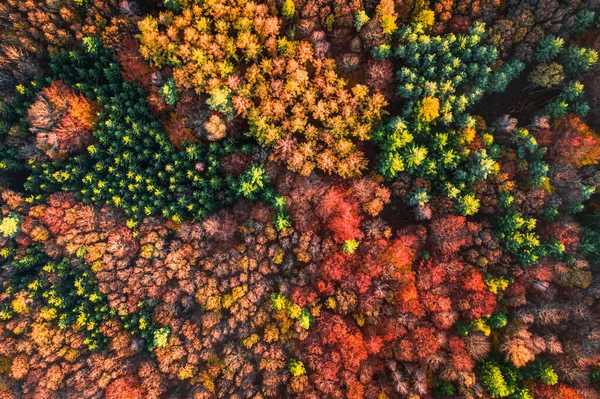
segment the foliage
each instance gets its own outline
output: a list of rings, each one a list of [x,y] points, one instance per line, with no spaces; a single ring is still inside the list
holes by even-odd
[[[103,108],[93,136],[98,142],[87,147],[88,153],[69,158],[64,162],[55,162],[32,165],[33,173],[26,186],[36,194],[52,192],[59,188],[78,191],[86,201],[110,203],[120,208],[131,218],[131,228],[135,227],[142,216],[159,214],[179,222],[188,215],[203,218],[221,203],[232,202],[236,196],[242,196],[256,198],[256,190],[264,188],[262,184],[257,187],[236,189],[253,183],[243,181],[245,175],[241,176],[239,184],[232,176],[225,179],[219,173],[219,158],[236,151],[231,140],[221,144],[213,143],[207,146],[190,143],[180,153],[171,145],[160,126],[150,115],[140,89],[122,81],[119,66],[110,60],[102,49],[95,53],[62,53],[56,56],[52,65],[56,76],[80,90],[83,95],[94,98]],[[214,196],[216,192],[221,192],[219,197]]]
[[[165,102],[171,106],[174,106],[177,101],[177,89],[174,82],[173,78],[169,78],[161,89],[161,93],[165,96]]]
[[[421,0],[283,0],[274,2],[171,0],[143,2],[132,0],[8,0],[0,3],[0,152],[0,397],[13,398],[297,398],[597,398],[600,353],[598,267],[600,263],[599,142],[597,134],[599,36],[595,0],[577,1]]]
[[[173,66],[174,81],[180,89],[194,89],[209,96],[205,103],[228,120],[238,116],[247,120],[249,127],[248,135],[256,139],[260,145],[274,149],[274,158],[287,164],[289,169],[307,175],[315,168],[346,177],[358,176],[365,167],[365,159],[352,140],[364,141],[370,137],[368,133],[383,115],[384,97],[378,93],[371,94],[365,85],[355,85],[348,89],[346,81],[337,75],[333,60],[319,58],[309,43],[291,41],[284,37],[276,38],[281,23],[279,19],[269,15],[265,6],[241,2],[233,6],[209,3],[191,5],[180,16],[165,11],[160,18],[148,17],[140,23],[140,52],[158,67]],[[285,18],[293,17],[293,1],[285,1],[282,13]],[[172,36],[161,32],[159,22],[174,31]],[[216,24],[209,22],[226,14],[227,18]],[[185,37],[185,43],[171,40],[177,37]],[[184,31],[185,35],[174,34],[175,31]],[[227,30],[226,26],[232,26],[234,31]],[[190,52],[190,45],[197,49]]]
[[[10,238],[14,238],[18,234],[20,229],[19,226],[20,222],[20,218],[15,214],[5,216],[0,223],[0,233],[5,237]]]

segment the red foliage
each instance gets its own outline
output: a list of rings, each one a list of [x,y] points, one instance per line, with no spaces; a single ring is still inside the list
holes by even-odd
[[[86,149],[94,140],[92,135],[93,125],[98,119],[99,105],[79,95],[72,89],[61,81],[55,81],[50,86],[43,89],[29,109],[27,118],[32,132],[36,133],[37,147],[44,150],[49,157],[53,159],[63,158],[70,154],[78,153]]]
[[[150,66],[148,62],[139,54],[139,41],[131,36],[125,36],[122,46],[119,50],[118,55],[118,59],[122,67],[123,76],[127,82],[134,82],[138,84],[146,90],[150,90],[153,86],[152,81],[152,74],[158,72],[158,70]]]
[[[323,320],[318,327],[318,333],[321,340],[322,344],[330,346],[332,350],[339,351],[342,363],[344,367],[350,370],[357,370],[361,362],[365,360],[368,355],[362,335],[359,330],[352,326],[338,315],[332,315],[328,316],[324,315]]]
[[[571,388],[562,383],[559,383],[553,386],[548,385],[538,382],[534,384],[534,389],[532,390],[532,394],[535,398],[554,399],[584,399],[580,396]]]
[[[142,399],[146,398],[146,394],[135,377],[131,376],[125,376],[115,380],[109,384],[106,388],[105,393],[105,399]]]
[[[489,315],[495,311],[497,305],[496,300],[496,296],[492,293],[488,291],[481,292],[470,292],[458,299],[458,309],[462,311],[464,318],[470,321]]]
[[[548,147],[547,157],[552,160],[559,161],[578,168],[587,165],[593,165],[597,164],[600,157],[600,138],[577,116],[573,114],[569,114],[556,122],[552,128],[534,131],[533,133],[537,140],[539,145]]]
[[[483,275],[478,269],[474,268],[470,268],[468,271],[461,276],[461,287],[468,291],[483,292],[487,291],[487,287],[483,279]]]
[[[196,142],[199,140],[191,134],[191,130],[186,125],[186,118],[181,117],[178,113],[172,113],[170,117],[166,123],[164,123],[165,130],[168,136],[170,141],[173,145],[179,149],[182,149],[182,144],[185,142]]]
[[[548,222],[544,227],[544,231],[549,240],[549,241],[558,240],[565,248],[565,253],[574,255],[576,253],[579,242],[581,231],[579,224],[568,220],[558,220],[560,221]]]
[[[429,241],[435,254],[442,256],[447,256],[455,254],[461,247],[470,245],[472,241],[469,230],[467,228],[465,217],[450,215],[432,221],[430,227]]]
[[[336,253],[331,257],[326,260],[322,265],[321,274],[326,280],[340,281],[344,278],[351,278],[350,260],[348,255]]]
[[[361,237],[360,224],[362,219],[359,208],[357,203],[346,196],[340,188],[334,187],[327,191],[316,210],[317,215],[324,220],[327,227],[333,234],[335,241],[339,243],[343,243],[347,240],[353,240]]]

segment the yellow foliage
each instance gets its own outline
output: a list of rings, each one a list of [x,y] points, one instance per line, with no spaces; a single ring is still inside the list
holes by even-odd
[[[485,336],[489,336],[491,332],[491,328],[481,319],[476,319],[472,324],[473,328],[482,332]]]
[[[142,246],[140,252],[140,256],[146,259],[152,259],[154,252],[154,246],[150,244],[146,244]]]
[[[398,28],[395,21],[395,17],[391,15],[384,15],[380,18],[380,22],[382,29],[383,33],[389,35],[395,32]]]
[[[277,265],[280,265],[283,261],[284,256],[285,252],[280,248],[278,248],[275,253],[272,259],[273,263]]]
[[[79,353],[77,350],[70,348],[72,349],[67,350],[64,356],[65,359],[71,363],[75,361],[79,355]]]
[[[225,309],[229,309],[235,302],[232,295],[231,294],[227,294],[223,296],[221,302],[221,306]]]
[[[260,337],[256,334],[253,334],[247,337],[242,340],[242,345],[247,348],[250,348],[260,341]]]
[[[325,304],[327,308],[331,309],[335,309],[336,305],[336,301],[333,297],[329,297],[326,301]]]
[[[220,296],[218,295],[213,295],[209,297],[204,305],[208,311],[209,310],[217,311],[221,309],[221,305],[222,301]]]
[[[290,317],[293,319],[297,319],[301,316],[302,310],[302,308],[296,304],[290,303],[290,306],[287,308],[289,317]]]
[[[475,138],[476,134],[476,130],[474,128],[468,127],[464,129],[463,130],[461,136],[461,141],[466,144],[468,144],[472,142]]]
[[[56,310],[57,309],[44,307],[44,308],[41,309],[40,313],[40,317],[45,320],[48,321],[55,319],[57,317]]]
[[[12,302],[12,307],[15,313],[26,313],[28,310],[27,301],[24,295],[24,294],[17,296]]]
[[[4,218],[0,224],[0,233],[5,237],[11,237],[15,236],[18,232],[19,228],[19,219],[15,216],[8,216]]]
[[[206,389],[212,393],[216,392],[215,391],[215,385],[212,377],[206,372],[202,372],[199,376],[199,380]]]
[[[361,327],[363,327],[365,323],[365,318],[363,315],[359,314],[354,314],[353,316],[357,324]]]
[[[91,270],[95,273],[96,273],[100,272],[103,268],[102,263],[101,261],[94,261],[91,266]]]
[[[32,230],[30,235],[33,241],[41,242],[47,240],[49,236],[49,234],[48,230],[41,226],[37,226],[32,229]]]
[[[187,365],[179,369],[178,376],[180,380],[185,380],[190,378],[194,376],[196,369],[193,365],[189,364],[187,364]]]
[[[420,122],[429,123],[433,122],[437,118],[439,117],[440,102],[438,98],[432,97],[424,97],[418,104],[417,114],[417,118]]]
[[[279,331],[276,325],[272,324],[268,324],[265,328],[263,336],[264,341],[267,343],[271,342],[276,341],[279,339]]]
[[[425,9],[421,11],[414,17],[414,22],[419,23],[421,24],[423,28],[427,30],[433,26],[435,22],[435,15],[434,11],[427,9]]]
[[[6,374],[10,372],[11,366],[11,359],[5,356],[0,356],[0,374]]]
[[[232,292],[233,299],[236,301],[243,297],[246,293],[248,290],[248,286],[246,285],[241,285],[243,286],[238,286],[233,289]]]

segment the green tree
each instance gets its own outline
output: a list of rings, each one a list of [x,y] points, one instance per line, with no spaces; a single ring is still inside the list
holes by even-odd
[[[360,31],[363,26],[367,24],[370,20],[369,16],[368,16],[364,10],[361,10],[355,15],[354,20],[354,24],[356,31]]]
[[[166,81],[164,85],[161,89],[160,91],[163,95],[168,105],[173,106],[174,106],[177,101],[177,88],[174,79],[171,77]]]
[[[598,60],[598,54],[594,49],[586,48],[582,48],[575,45],[570,45],[564,55],[563,65],[564,65],[567,75],[573,78],[591,69],[591,68]]]
[[[503,365],[493,360],[485,360],[478,365],[477,369],[477,373],[481,382],[489,392],[492,398],[504,398],[516,392],[517,388],[517,382],[519,378],[518,371],[513,367]]]
[[[545,63],[549,62],[555,58],[559,54],[563,51],[564,39],[550,35],[547,35],[539,42],[537,51],[535,55],[536,59],[540,62]]]

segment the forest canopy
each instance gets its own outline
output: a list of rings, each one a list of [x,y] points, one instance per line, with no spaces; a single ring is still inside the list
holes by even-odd
[[[0,9],[0,399],[258,399],[279,398],[330,399],[600,399],[600,25],[600,0],[565,1],[431,0],[3,0]]]

